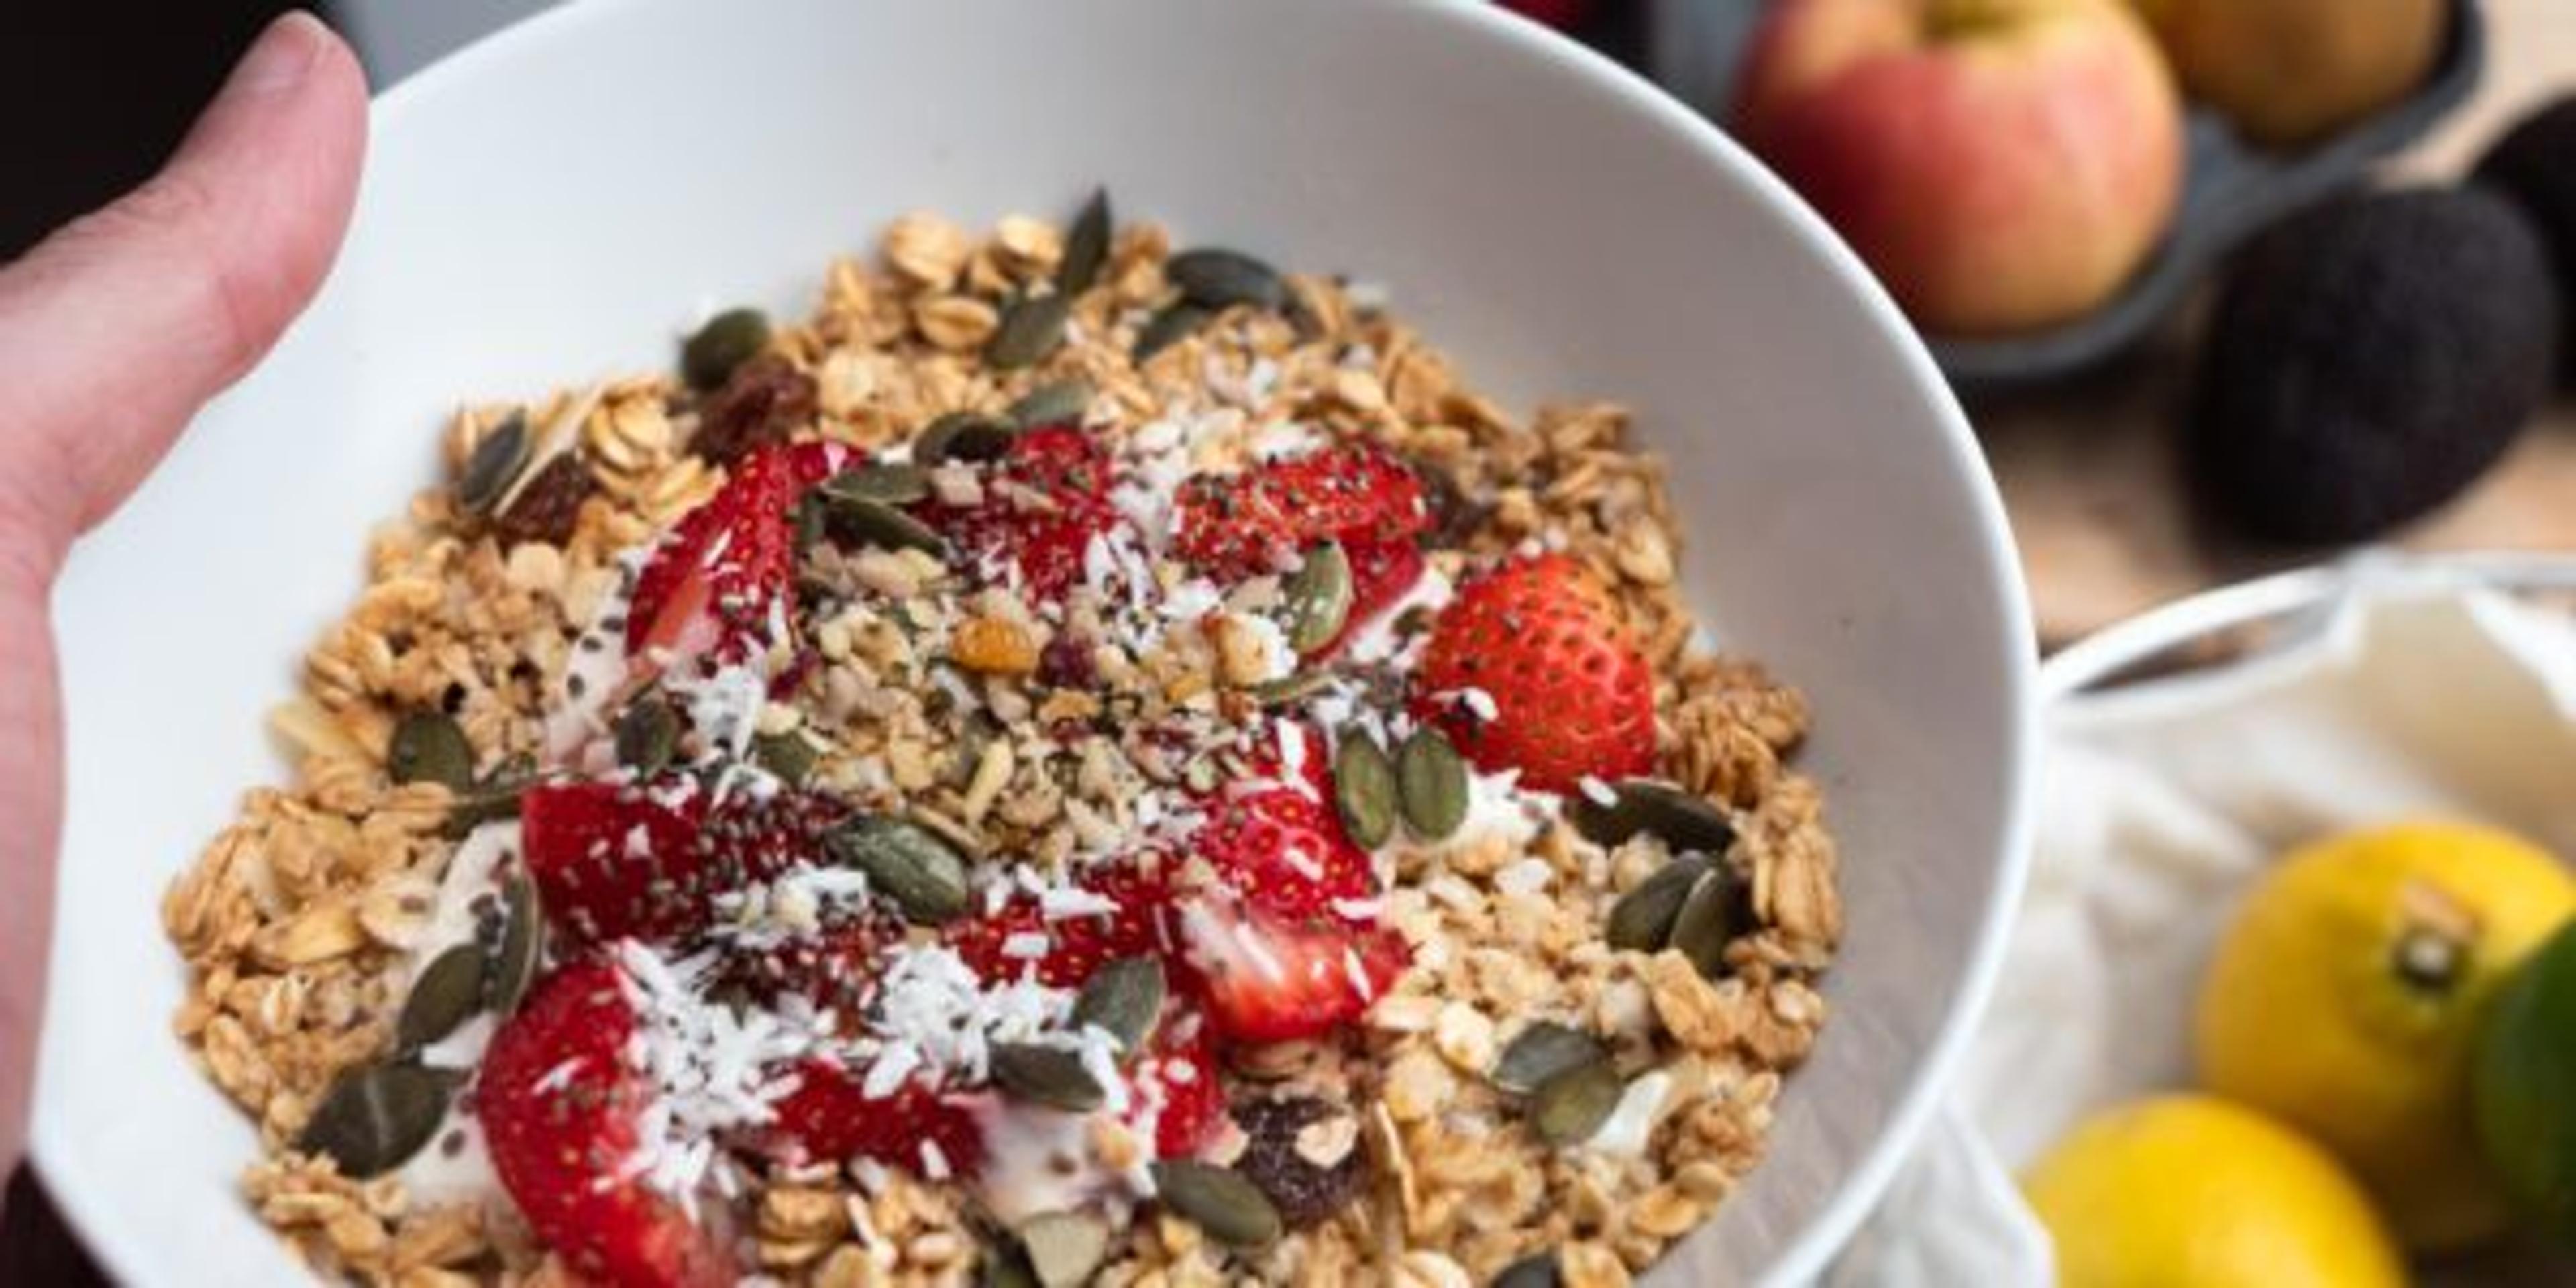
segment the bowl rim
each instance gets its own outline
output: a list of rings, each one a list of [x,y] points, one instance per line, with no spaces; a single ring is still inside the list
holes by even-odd
[[[1717,126],[1638,73],[1586,45],[1483,0],[1393,0],[1433,15],[1477,39],[1499,41],[1606,96],[1611,109],[1639,116],[1734,181],[1815,255],[1881,333],[1917,391],[1966,487],[1963,499],[1982,538],[1985,575],[2004,592],[1994,597],[2000,639],[2031,642],[2002,661],[2001,680],[2006,705],[2001,822],[1987,899],[1945,1015],[1887,1116],[1885,1127],[1755,1282],[1767,1288],[1792,1288],[1818,1278],[1883,1195],[1926,1131],[1963,1059],[1996,985],[2028,870],[2039,724],[2036,637],[2017,548],[2001,496],[1958,400],[1924,341],[1852,250],[1789,186]],[[634,12],[684,4],[688,0],[592,0],[550,7],[478,37],[372,95],[368,114],[371,147],[401,132],[403,122],[467,87],[485,64],[543,46],[575,42],[596,23],[627,21]],[[77,1165],[78,1142],[61,1138],[40,1118],[30,1122],[28,1158],[84,1247],[114,1278],[140,1280],[140,1261],[114,1233],[115,1189]],[[1264,4],[1368,9],[1391,0],[1253,0]]]

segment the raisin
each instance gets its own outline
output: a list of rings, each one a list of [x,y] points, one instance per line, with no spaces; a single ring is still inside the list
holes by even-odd
[[[1358,1122],[1348,1109],[1311,1097],[1246,1100],[1233,1105],[1232,1115],[1247,1141],[1233,1168],[1265,1193],[1291,1228],[1310,1227],[1325,1221],[1352,1202],[1365,1188],[1369,1173],[1367,1153],[1359,1141]],[[1339,1148],[1339,1157],[1320,1162],[1311,1151]],[[1300,1149],[1301,1136],[1308,1148]]]
[[[595,490],[595,482],[576,454],[568,451],[555,456],[526,484],[517,497],[494,521],[493,530],[506,549],[528,541],[560,545],[570,539],[582,504]]]
[[[1098,684],[1094,645],[1089,639],[1070,632],[1057,632],[1041,650],[1038,666],[1038,675],[1042,682],[1059,689],[1088,689]]]
[[[712,463],[730,465],[757,448],[785,441],[795,429],[812,418],[818,405],[815,382],[783,356],[767,353],[743,362],[717,391],[702,403],[699,424],[691,445],[695,452]]]

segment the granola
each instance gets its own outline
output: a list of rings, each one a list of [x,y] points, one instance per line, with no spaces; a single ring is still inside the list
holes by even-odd
[[[1707,653],[1675,581],[1681,541],[1662,475],[1614,404],[1551,405],[1524,423],[1473,391],[1366,287],[1212,250],[1176,254],[1158,226],[1109,223],[1104,198],[1070,226],[1014,215],[982,237],[930,213],[895,221],[874,265],[838,261],[801,326],[727,313],[692,338],[678,369],[457,414],[444,444],[451,474],[371,539],[365,590],[306,657],[302,690],[272,721],[299,764],[293,787],[254,790],[162,907],[193,980],[176,1032],[262,1135],[245,1196],[325,1276],[374,1284],[949,1283],[1482,1283],[1534,1257],[1571,1285],[1623,1284],[1708,1215],[1759,1159],[1779,1086],[1814,1043],[1841,916],[1819,790],[1787,765],[1807,728],[1804,702],[1753,664]]]

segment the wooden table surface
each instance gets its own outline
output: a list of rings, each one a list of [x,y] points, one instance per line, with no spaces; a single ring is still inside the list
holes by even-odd
[[[2193,309],[2127,362],[2057,391],[1970,406],[2014,521],[2043,639],[2058,645],[2146,608],[2206,587],[2333,553],[2260,551],[2235,547],[2194,525],[2184,502],[2174,451],[2202,309]],[[2490,26],[2488,73],[2477,95],[2423,144],[2393,163],[2390,176],[2397,181],[2447,182],[2458,177],[2506,126],[2539,102],[2576,89],[2576,0],[2485,0]],[[2512,548],[2576,551],[2576,398],[2561,397],[2496,470],[2457,502],[2393,537],[2396,545],[2428,551]]]

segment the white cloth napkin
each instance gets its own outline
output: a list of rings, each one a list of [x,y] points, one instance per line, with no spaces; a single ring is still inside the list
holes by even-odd
[[[1994,1002],[1951,1094],[1950,1112],[1826,1280],[1836,1288],[2046,1287],[2054,1278],[2047,1242],[2008,1179],[2083,1114],[2145,1093],[2188,1086],[2187,1020],[2205,960],[2241,895],[2274,854],[2324,832],[2418,817],[2452,817],[2501,825],[2576,859],[2576,621],[2416,566],[2361,565],[2318,628],[2248,663],[2059,700],[2044,718],[2043,778],[2030,883]]]

